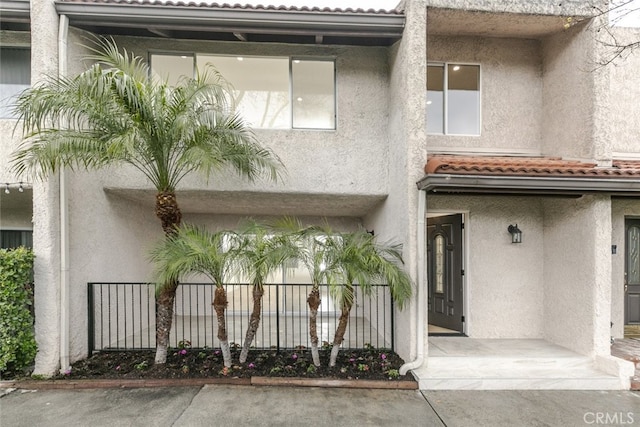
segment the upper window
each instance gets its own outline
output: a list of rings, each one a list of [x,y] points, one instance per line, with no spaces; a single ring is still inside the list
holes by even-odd
[[[0,118],[13,118],[11,110],[16,97],[21,92],[30,86],[30,51],[28,48],[6,47],[0,47]]]
[[[210,55],[163,55],[151,54],[151,65],[153,73],[171,84],[175,84],[181,76],[194,76],[194,66],[202,70],[208,65],[212,65],[231,85],[237,110],[249,126],[256,128],[281,129],[335,129],[335,66],[332,60],[313,60],[283,57],[253,57]]]
[[[427,68],[427,133],[432,134],[463,135],[480,135],[480,65],[448,64],[430,64]]]

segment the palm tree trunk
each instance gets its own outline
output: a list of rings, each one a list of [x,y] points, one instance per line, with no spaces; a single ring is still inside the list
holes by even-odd
[[[339,352],[340,346],[342,344],[348,323],[349,319],[350,311],[352,307],[352,302],[344,301],[342,307],[341,313],[334,337],[329,366],[333,368],[336,364],[337,356]]]
[[[155,364],[166,364],[166,360],[170,331],[172,326],[174,305],[175,298],[178,282],[164,283],[157,300],[156,319],[156,347]],[[168,238],[174,235],[181,221],[181,212],[177,203],[176,197],[174,191],[163,191],[156,194],[156,204],[155,211],[156,215],[160,220],[166,237]]]
[[[239,359],[240,363],[244,363],[247,359],[250,346],[252,343],[259,325],[261,317],[262,298],[264,293],[264,289],[262,285],[255,284],[253,287],[253,307],[242,350]]]
[[[311,347],[313,363],[316,367],[320,367],[320,362],[318,346],[317,321],[317,315],[321,300],[319,290],[317,285],[314,285],[309,295],[307,300],[309,308],[309,329],[311,341]]]
[[[180,209],[177,203],[175,192],[166,190],[156,193],[156,202],[155,211],[156,215],[160,220],[166,236],[173,236],[176,232],[176,228],[180,225],[182,216]]]
[[[223,354],[223,362],[225,367],[231,367],[231,356],[226,327],[225,313],[228,303],[226,291],[222,285],[216,288],[214,300],[213,304],[216,314],[218,326],[218,332],[217,336],[220,342],[222,354]]]
[[[167,351],[169,343],[169,338],[173,317],[174,302],[176,293],[177,282],[163,286],[157,299],[156,318],[156,347],[155,364],[162,364],[166,363]]]

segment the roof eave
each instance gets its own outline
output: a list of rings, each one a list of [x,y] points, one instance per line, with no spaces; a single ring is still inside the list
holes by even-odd
[[[0,15],[3,21],[22,22],[30,22],[30,5],[29,1],[21,0],[0,0]]]
[[[99,24],[123,27],[145,27],[195,29],[202,31],[215,31],[272,32],[280,32],[292,34],[313,34],[346,35],[362,37],[376,37],[401,38],[404,27],[404,15],[397,14],[359,13],[276,10],[260,10],[232,9],[163,5],[144,5],[89,3],[82,3],[55,1],[57,13],[66,15],[72,24]]]
[[[551,177],[525,177],[503,176],[463,175],[439,174],[437,175],[428,175],[417,182],[418,189],[431,193],[473,193],[496,194],[545,195],[576,195],[596,193],[604,193],[614,196],[640,196],[640,179],[585,178]]]

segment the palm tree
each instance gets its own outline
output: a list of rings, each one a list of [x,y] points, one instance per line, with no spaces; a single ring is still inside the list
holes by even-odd
[[[287,218],[269,225],[264,225],[251,220],[247,222],[241,234],[241,242],[237,257],[240,271],[249,281],[252,286],[253,307],[239,359],[240,363],[245,363],[250,348],[261,320],[262,300],[264,293],[264,285],[268,276],[278,269],[286,266],[286,261],[295,257],[298,249],[291,244],[291,240],[282,231]]]
[[[27,90],[18,98],[15,111],[24,124],[25,140],[13,156],[14,169],[18,175],[29,172],[43,179],[63,167],[91,170],[114,164],[129,164],[141,172],[156,188],[155,212],[167,237],[172,235],[181,222],[182,215],[176,199],[176,187],[185,175],[198,170],[208,178],[213,171],[229,168],[242,177],[252,181],[263,174],[276,181],[281,163],[271,151],[260,146],[253,134],[231,109],[227,101],[230,97],[222,77],[212,69],[197,74],[195,78],[182,80],[176,87],[154,80],[142,58],[118,49],[113,39],[97,38],[95,47],[88,59],[97,62],[87,70],[73,78],[53,77]],[[177,282],[165,282],[158,287],[156,323],[156,363],[165,363],[172,318]]]
[[[216,288],[213,304],[216,314],[218,329],[217,336],[220,342],[225,367],[231,367],[231,356],[226,327],[226,318],[225,314],[228,303],[225,285],[233,274],[233,264],[238,250],[239,244],[237,235],[228,231],[210,232],[190,225],[186,224],[174,230],[173,236],[163,240],[151,253],[151,259],[156,265],[154,276],[161,283],[171,283],[194,274],[204,274],[215,284]]]
[[[309,332],[311,344],[311,350],[313,363],[316,367],[320,367],[319,348],[319,340],[317,330],[317,318],[318,310],[321,304],[320,285],[324,283],[330,286],[334,283],[335,271],[331,268],[337,264],[332,259],[333,254],[331,241],[333,233],[328,226],[314,226],[303,228],[298,224],[299,232],[291,234],[291,238],[295,241],[299,249],[298,259],[300,259],[307,269],[310,275],[312,283],[312,287],[307,298],[307,302],[309,309]]]
[[[402,308],[404,304],[412,295],[412,282],[409,276],[401,267],[403,262],[399,245],[376,244],[374,236],[363,230],[350,233],[343,233],[334,236],[327,242],[332,246],[329,250],[332,254],[331,258],[335,264],[332,269],[337,270],[340,279],[335,281],[332,289],[332,293],[341,306],[341,313],[334,337],[330,359],[329,366],[334,367],[348,324],[350,312],[354,302],[354,285],[357,284],[363,294],[368,295],[372,293],[372,286],[376,283],[387,283],[394,301]]]

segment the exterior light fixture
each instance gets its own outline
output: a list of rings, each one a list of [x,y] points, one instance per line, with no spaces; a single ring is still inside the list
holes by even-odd
[[[514,225],[509,225],[508,227],[508,231],[511,235],[511,242],[514,243],[522,243],[522,231],[518,228],[517,223],[514,227]]]
[[[20,193],[24,192],[23,183],[21,182],[20,181],[18,190]]]
[[[5,190],[4,189],[5,194],[10,194],[9,183],[6,183]]]

